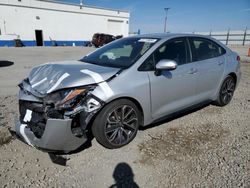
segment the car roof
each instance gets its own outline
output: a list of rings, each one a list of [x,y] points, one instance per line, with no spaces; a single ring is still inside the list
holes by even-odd
[[[196,37],[211,38],[208,36],[196,34],[179,33],[154,33],[152,34],[148,34],[136,35],[132,37],[147,38],[157,38],[162,39],[174,37],[180,37],[191,36]]]
[[[141,38],[156,38],[161,40],[162,39],[168,39],[176,37],[199,37],[207,39],[209,39],[224,47],[224,49],[230,50],[227,46],[218,40],[210,36],[206,35],[195,34],[187,33],[155,33],[151,34],[145,34],[132,36],[132,37]]]

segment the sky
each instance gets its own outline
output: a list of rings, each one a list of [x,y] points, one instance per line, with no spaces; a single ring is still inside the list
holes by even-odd
[[[164,31],[164,21],[166,14],[164,10],[165,7],[170,7],[168,14],[167,27],[167,31],[174,32],[195,32],[212,31],[239,30],[244,30],[247,26],[250,30],[250,0],[83,0],[84,4],[108,8],[121,9],[128,10],[130,13],[130,32],[136,32],[139,28],[142,33],[156,33]],[[79,3],[80,0],[59,0],[62,1],[75,3]]]

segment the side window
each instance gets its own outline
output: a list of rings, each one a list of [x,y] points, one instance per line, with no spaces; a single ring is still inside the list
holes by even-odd
[[[140,71],[154,71],[155,69],[154,54],[151,54],[144,62],[138,69]]]
[[[178,39],[173,39],[169,41],[166,42],[153,52],[144,62],[139,68],[138,70],[141,71],[153,71],[155,67],[155,63],[156,65],[160,60],[165,59],[175,60],[179,66],[180,65],[191,62],[190,61],[190,54],[189,54],[187,45],[186,38],[176,38]]]
[[[187,63],[187,50],[186,39],[184,38],[178,38],[180,39],[175,39],[168,41],[160,47],[154,52],[154,58],[156,63],[163,59],[168,59],[176,61],[178,65],[181,65]]]
[[[200,38],[192,38],[190,39],[190,43],[192,50],[192,57],[193,61],[199,61],[212,58],[217,57],[221,55],[225,54],[225,50],[220,46],[214,42],[208,39]]]

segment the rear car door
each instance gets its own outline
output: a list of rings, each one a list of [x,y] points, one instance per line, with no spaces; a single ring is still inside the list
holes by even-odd
[[[225,64],[225,57],[224,55],[226,52],[223,48],[216,43],[211,40],[205,38],[197,37],[188,37],[189,40],[192,52],[192,62],[196,62],[197,68],[197,86],[196,90],[197,94],[197,100],[201,101],[206,100],[212,99],[213,96],[216,92],[219,84],[222,78]]]
[[[195,99],[196,79],[196,63],[191,63],[190,52],[186,37],[172,39],[166,42],[153,52],[146,61],[142,64],[141,69],[148,70],[148,74],[150,81],[151,103],[151,108],[152,118],[155,119],[174,112],[178,110],[191,105],[195,103]],[[178,65],[176,69],[171,71],[167,70],[163,70],[160,75],[155,75],[155,66],[161,59],[168,59],[175,60]]]

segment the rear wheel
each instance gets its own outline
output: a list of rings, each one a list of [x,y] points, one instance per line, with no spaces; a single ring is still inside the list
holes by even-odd
[[[224,81],[220,89],[220,90],[217,100],[215,102],[216,105],[220,106],[224,106],[228,104],[229,104],[232,99],[235,89],[236,85],[236,81],[235,80],[232,76],[228,75]]]
[[[93,134],[98,142],[105,147],[110,149],[119,148],[127,144],[133,140],[136,135],[138,130],[139,124],[141,118],[140,113],[137,107],[134,103],[129,100],[125,99],[121,99],[110,103],[102,109],[95,119],[93,123],[92,130]]]

